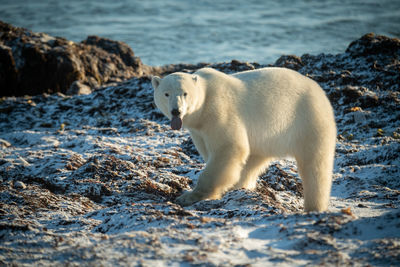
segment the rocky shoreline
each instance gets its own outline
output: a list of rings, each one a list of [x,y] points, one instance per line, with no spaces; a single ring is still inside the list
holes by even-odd
[[[334,107],[338,130],[332,197],[329,211],[321,214],[302,212],[302,189],[295,162],[290,159],[275,161],[259,180],[256,191],[236,190],[225,195],[221,200],[203,201],[184,209],[174,203],[175,197],[194,186],[199,171],[204,167],[186,131],[171,131],[165,119],[152,105],[152,91],[149,75],[162,75],[179,70],[190,72],[207,65],[228,73],[258,68],[266,65],[245,62],[180,64],[158,67],[144,66],[123,43],[92,37],[78,44],[0,23],[0,84],[1,88],[0,113],[0,264],[6,266],[53,265],[92,266],[106,265],[149,266],[194,265],[217,266],[316,265],[400,265],[400,124],[400,40],[369,33],[351,43],[344,53],[295,56],[283,56],[271,65],[292,68],[317,81],[326,92]],[[34,80],[35,76],[50,79],[46,87]],[[39,74],[35,73],[29,66],[34,66]],[[86,92],[81,86],[88,86],[90,90]],[[49,77],[49,67],[55,77]]]
[[[136,77],[143,77],[151,75],[163,75],[182,70],[194,70],[209,65],[205,63],[195,64],[175,64],[164,66],[148,66],[143,64],[126,43],[96,36],[90,36],[85,40],[79,43],[73,42],[61,37],[55,37],[42,33],[36,33],[23,28],[16,27],[0,21],[0,84],[1,91],[0,96],[11,96],[38,95],[44,93],[61,93],[70,95],[77,94],[88,94],[94,89],[112,83],[119,82]],[[233,61],[232,65],[246,69],[247,63]],[[250,64],[247,68],[253,68]]]

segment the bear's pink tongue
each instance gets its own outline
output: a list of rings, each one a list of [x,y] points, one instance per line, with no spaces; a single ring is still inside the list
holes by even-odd
[[[182,126],[182,119],[176,116],[173,116],[171,120],[171,128],[174,130],[179,130]]]

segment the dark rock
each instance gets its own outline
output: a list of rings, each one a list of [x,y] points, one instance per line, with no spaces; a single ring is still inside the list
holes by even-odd
[[[26,187],[26,186],[23,182],[19,181],[15,181],[14,184],[14,188],[19,189],[25,189]]]
[[[53,93],[57,92],[66,93],[71,87],[76,82],[94,88],[106,83],[124,80],[129,78],[142,76],[151,68],[143,65],[138,57],[135,57],[133,52],[127,44],[95,36],[91,36],[81,43],[77,43],[58,37],[53,37],[43,33],[34,33],[25,29],[16,27],[0,21],[0,84],[1,90],[0,95],[5,96],[37,95],[44,93]]]
[[[91,88],[88,86],[82,83],[78,80],[76,80],[76,81],[72,83],[70,87],[67,91],[66,94],[71,95],[83,95],[90,94],[91,92]]]
[[[101,48],[107,52],[115,55],[120,57],[126,66],[130,66],[136,68],[141,68],[141,60],[137,57],[135,57],[133,52],[131,48],[127,44],[123,42],[111,40],[106,38],[101,38],[97,36],[89,36],[86,40],[81,43],[91,45]]]
[[[5,149],[3,148],[11,147],[11,143],[9,143],[9,142],[5,140],[0,138],[0,148]]]
[[[342,94],[347,98],[349,99],[349,103],[352,100],[356,100],[363,95],[362,94],[357,88],[351,86],[347,86],[342,90]]]
[[[363,36],[359,39],[352,42],[347,48],[346,53],[348,53],[355,57],[363,56],[380,55],[384,55],[394,57],[398,59],[400,56],[400,39],[394,38],[390,38],[385,36],[379,35],[375,35],[374,33],[370,33]]]
[[[274,65],[279,67],[283,67],[292,69],[297,71],[298,70],[304,66],[304,65],[301,58],[294,55],[282,55],[275,63]]]
[[[248,62],[243,62],[236,60],[232,60],[230,64],[232,70],[236,71],[240,72],[239,71],[253,70],[257,67],[255,65]]]
[[[366,95],[361,98],[360,99],[360,106],[365,109],[365,108],[376,107],[380,105],[381,103],[378,96],[374,95]]]
[[[0,88],[2,88],[2,95],[10,95],[12,91],[11,88],[15,87],[15,85],[17,77],[17,71],[15,62],[13,57],[11,48],[7,46],[5,46],[0,43]]]

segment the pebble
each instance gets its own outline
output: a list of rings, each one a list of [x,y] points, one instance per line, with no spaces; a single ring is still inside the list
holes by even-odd
[[[76,95],[74,94],[82,95],[86,95],[91,93],[92,92],[90,87],[84,84],[79,81],[74,81],[76,82],[73,82],[67,91],[67,95]]]
[[[353,113],[355,123],[360,124],[364,124],[367,120],[366,121],[366,116],[364,112],[360,111],[356,111],[358,112],[354,112],[354,115]]]
[[[5,148],[6,147],[10,147],[11,145],[9,142],[3,139],[0,139],[0,147]]]
[[[19,189],[25,189],[26,187],[26,186],[23,182],[19,181],[15,181],[17,182],[14,182],[14,188]]]
[[[22,165],[26,167],[30,166],[30,163],[25,160],[25,159],[20,156],[18,156],[18,158],[22,164]]]

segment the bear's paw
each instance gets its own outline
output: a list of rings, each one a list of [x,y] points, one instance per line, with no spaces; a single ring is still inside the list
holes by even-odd
[[[205,198],[200,194],[196,192],[192,191],[190,192],[186,192],[184,193],[176,199],[176,203],[182,206],[189,206]]]

